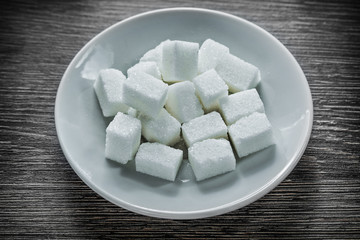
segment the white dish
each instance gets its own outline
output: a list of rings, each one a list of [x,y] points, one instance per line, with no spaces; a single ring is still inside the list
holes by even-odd
[[[189,8],[175,8],[148,12],[124,20],[106,29],[86,44],[70,63],[61,81],[56,98],[55,115],[57,134],[64,153],[72,168],[87,185],[106,199],[121,207],[141,214],[164,218],[181,219],[202,218],[225,213],[242,207],[255,201],[277,186],[293,169],[301,157],[307,145],[311,132],[313,116],[312,98],[306,78],[297,62],[288,50],[270,34],[256,25],[238,17],[217,11]],[[135,172],[131,163],[125,167],[104,158],[105,129],[110,119],[103,119],[91,82],[81,76],[92,76],[91,70],[111,65],[126,73],[127,69],[138,61],[141,55],[165,39],[193,41],[201,44],[206,38],[211,38],[229,47],[231,53],[240,57],[257,66],[261,71],[263,80],[257,88],[264,102],[266,113],[275,130],[276,145],[237,161],[236,171],[196,183],[190,165],[185,161],[175,181],[171,182]]]

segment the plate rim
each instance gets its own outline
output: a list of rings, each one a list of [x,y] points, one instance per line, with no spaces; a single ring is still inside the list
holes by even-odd
[[[306,77],[298,62],[288,49],[276,38],[273,35],[257,25],[243,18],[227,13],[220,11],[202,8],[184,7],[176,7],[174,8],[166,8],[148,11],[134,15],[115,23],[100,32],[94,37],[89,40],[75,55],[67,67],[62,77],[56,94],[54,114],[55,116],[55,126],[58,139],[63,153],[67,161],[75,172],[85,184],[102,197],[115,205],[136,213],[153,217],[169,219],[194,219],[210,217],[230,212],[248,205],[258,200],[275,188],[291,173],[300,160],[309,142],[312,130],[313,120],[313,102],[310,88]],[[209,13],[222,16],[236,20],[255,28],[274,40],[279,43],[279,45],[291,58],[294,64],[302,74],[306,86],[307,104],[309,113],[308,120],[305,124],[307,128],[305,137],[300,148],[299,146],[294,155],[286,166],[274,177],[259,189],[251,194],[237,200],[211,208],[201,210],[187,211],[170,211],[158,210],[144,207],[116,198],[104,191],[85,177],[66,149],[65,144],[62,139],[62,134],[60,131],[58,122],[60,112],[59,108],[59,97],[63,92],[65,79],[69,77],[70,67],[74,65],[77,58],[87,50],[102,35],[116,27],[132,20],[168,11],[180,11]]]

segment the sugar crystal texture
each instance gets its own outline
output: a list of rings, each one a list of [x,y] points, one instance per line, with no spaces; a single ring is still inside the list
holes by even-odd
[[[236,165],[236,160],[230,144],[228,140],[222,139],[208,139],[203,141],[195,143],[189,148],[188,153],[189,161],[196,177],[197,181],[199,181],[221,174],[234,170]]]
[[[228,87],[224,81],[223,81],[213,68],[199,75],[192,80],[195,86],[197,96],[199,97],[204,108],[206,112],[210,112],[219,109],[219,105],[218,98],[224,97],[228,95]]]
[[[229,91],[233,93],[245,90],[256,87],[259,82],[261,78],[259,69],[253,65],[242,60],[234,55],[228,54],[221,59],[218,63],[215,69],[220,76],[226,83],[229,87]]]
[[[106,130],[106,135],[105,154],[106,158],[113,160],[120,163],[124,164],[133,159],[136,152],[140,144],[141,134],[141,124],[140,120],[128,115],[119,112],[110,123]]]
[[[204,41],[199,50],[199,58],[198,67],[199,73],[202,73],[211,69],[215,68],[222,57],[228,54],[229,54],[229,48],[211,39],[208,39]]]
[[[162,49],[162,61],[161,70],[164,81],[169,82],[190,81],[197,75],[198,71],[198,56],[199,44],[197,43],[181,41],[171,41],[167,42],[164,42]]]
[[[168,112],[173,116],[181,123],[187,122],[194,118],[195,118],[204,114],[201,104],[198,98],[196,97],[194,85],[192,82],[186,81],[184,82],[176,83],[169,86],[168,97],[167,101],[165,106]]]
[[[174,181],[183,158],[183,154],[182,150],[177,149],[158,143],[144,143],[140,145],[140,146],[135,158],[136,171],[171,181]]]
[[[131,74],[125,82],[124,80],[123,89],[123,101],[128,105],[134,108],[144,114],[154,118],[158,115],[166,102],[168,89],[168,85],[152,76],[148,74],[142,72],[138,72],[135,74]]]
[[[219,113],[214,111],[205,115],[196,118],[182,125],[182,131],[183,137],[188,147],[195,143],[206,139],[215,138],[227,138],[227,127],[221,117]]]
[[[256,89],[250,89],[227,96],[229,97],[224,97],[219,99],[220,111],[227,125],[231,125],[241,118],[249,115],[255,112],[264,113],[264,106],[262,101]]]
[[[161,74],[156,62],[153,62],[148,61],[144,62],[140,62],[136,64],[132,67],[127,70],[127,73],[129,77],[131,74],[135,74],[140,71],[148,74],[158,79],[161,79]]]
[[[230,138],[234,146],[239,157],[243,157],[272,145],[274,142],[271,125],[265,114],[256,112],[248,116],[240,119],[235,123],[229,127],[229,132]]]
[[[142,135],[150,142],[158,142],[167,145],[172,145],[176,143],[180,140],[181,124],[163,108],[160,113],[156,118],[151,118],[145,115],[140,115],[139,118],[142,124]]]
[[[164,43],[170,42],[170,40],[166,40],[162,42],[153,49],[152,49],[147,52],[140,58],[140,62],[146,62],[150,61],[152,62],[156,62],[158,67],[161,68],[162,56],[162,48]]]
[[[116,115],[117,112],[127,112],[129,107],[124,103],[122,98],[123,84],[126,78],[121,71],[114,69],[105,69],[100,71],[97,79],[94,84],[94,89],[100,104],[101,109],[104,116],[107,117]]]

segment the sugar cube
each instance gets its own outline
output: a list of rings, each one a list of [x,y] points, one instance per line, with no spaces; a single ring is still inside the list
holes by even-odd
[[[144,143],[140,145],[140,146],[135,158],[136,171],[171,181],[174,181],[183,158],[183,154],[182,150],[177,149],[158,143]]]
[[[228,140],[222,139],[208,139],[203,141],[195,143],[189,148],[188,153],[189,161],[196,177],[197,181],[203,180],[208,178],[234,170],[236,165],[236,160],[230,144]]]
[[[198,71],[198,56],[199,44],[197,43],[181,41],[170,41],[168,42],[164,42],[162,49],[162,65],[161,69],[164,82],[173,82],[184,81],[189,80],[190,81],[197,75]]]
[[[182,129],[183,137],[188,147],[189,147],[196,142],[211,138],[227,138],[227,127],[221,117],[219,113],[214,111],[205,115],[195,118],[186,123],[182,124]]]
[[[160,43],[160,44],[153,49],[152,49],[147,52],[140,58],[140,62],[148,62],[146,61],[156,62],[158,67],[161,68],[162,56],[162,48],[164,43],[170,42],[170,40],[167,40]]]
[[[168,89],[168,85],[152,76],[146,73],[142,72],[137,72],[137,74],[131,74],[125,82],[124,80],[123,89],[123,101],[128,105],[134,108],[142,113],[154,118],[158,115],[160,111],[163,107],[166,101]]]
[[[245,90],[256,87],[256,86],[260,81],[260,72],[258,68],[251,64],[246,62],[239,58],[231,54],[227,54],[221,58],[221,61],[219,61],[215,69],[220,76],[226,83],[229,87],[229,91],[233,93]]]
[[[122,98],[123,84],[126,78],[121,71],[114,69],[104,69],[99,72],[99,75],[94,84],[94,89],[100,104],[101,109],[104,116],[107,117],[116,115],[117,112],[126,112],[129,107],[125,105]]]
[[[139,118],[142,124],[142,134],[148,141],[153,142],[158,142],[167,145],[172,145],[178,142],[180,139],[181,124],[163,108],[162,108],[159,115],[155,118],[152,118],[145,115],[140,115]]]
[[[254,112],[258,112],[263,113],[264,111],[264,106],[262,101],[256,89],[250,89],[227,96],[229,97],[224,97],[219,99],[220,111],[227,125],[231,125],[241,118],[249,115]]]
[[[199,50],[198,69],[200,74],[211,69],[215,68],[217,65],[219,60],[224,56],[228,54],[229,54],[229,48],[211,39],[208,39],[204,41]]]
[[[124,164],[133,159],[136,152],[140,144],[141,134],[141,124],[140,120],[128,115],[119,112],[110,123],[106,129],[106,135],[105,154],[106,158],[113,160],[120,163]]]
[[[158,79],[161,79],[161,74],[156,62],[150,62],[145,61],[147,62],[140,62],[136,64],[132,67],[127,70],[127,73],[129,77],[131,74],[135,74],[139,71],[144,72]]]
[[[201,104],[196,96],[195,91],[194,83],[187,81],[184,82],[176,83],[169,86],[168,97],[167,101],[165,106],[168,112],[177,119],[180,123],[184,123],[196,117],[200,116],[204,114]]]
[[[228,95],[228,87],[224,81],[223,81],[213,68],[199,75],[192,80],[195,86],[197,95],[200,99],[203,106],[206,112],[210,112],[218,109],[219,105],[218,98],[224,97]]]
[[[229,132],[230,138],[234,146],[239,157],[247,156],[252,153],[260,150],[274,144],[274,140],[272,134],[272,128],[270,123],[265,114],[256,112],[248,116],[240,119],[235,123],[229,127]]]

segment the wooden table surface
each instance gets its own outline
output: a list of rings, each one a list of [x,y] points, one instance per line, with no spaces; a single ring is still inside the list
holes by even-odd
[[[360,233],[360,62],[360,5],[354,1],[295,1],[286,0],[262,1],[161,1],[79,1],[11,1],[1,3],[0,12],[0,184],[0,238],[10,239],[101,238],[205,238],[209,237],[255,239],[360,239]],[[148,217],[129,212],[106,201],[82,182],[69,165],[62,152],[56,134],[54,120],[54,107],[56,92],[65,69],[80,48],[99,32],[117,22],[133,15],[154,9],[185,6],[206,8],[223,11],[249,20],[270,32],[288,48],[298,61],[307,77],[312,92],[314,107],[314,122],[312,135],[306,151],[295,169],[279,186],[259,200],[241,209],[219,216],[195,220],[167,220]]]

